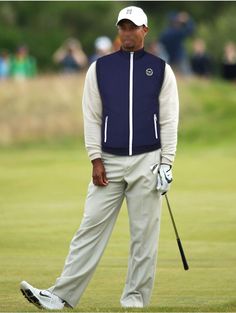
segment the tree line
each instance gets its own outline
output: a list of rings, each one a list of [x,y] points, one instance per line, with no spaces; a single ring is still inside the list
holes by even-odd
[[[236,2],[214,1],[204,1],[200,2],[184,1],[95,1],[60,2],[54,1],[47,2],[43,1],[33,2],[18,2],[4,1],[0,3],[0,50],[5,49],[12,53],[22,44],[27,45],[31,53],[36,59],[40,70],[52,70],[55,66],[52,61],[52,56],[55,51],[67,38],[72,37],[79,39],[87,55],[92,55],[94,48],[94,41],[98,36],[105,35],[113,39],[116,37],[116,29],[115,24],[118,12],[125,6],[132,5],[136,5],[142,7],[146,12],[149,18],[150,33],[147,40],[150,42],[157,39],[166,24],[168,13],[176,11],[185,11],[189,13],[196,22],[196,30],[194,35],[202,38],[206,41],[208,49],[216,62],[220,60],[224,43],[228,41],[232,41],[236,42],[236,25],[235,21],[236,11]],[[187,43],[188,48],[191,50],[191,45]]]

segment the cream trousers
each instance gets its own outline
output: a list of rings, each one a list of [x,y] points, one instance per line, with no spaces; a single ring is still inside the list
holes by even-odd
[[[109,184],[105,187],[96,186],[91,182],[89,185],[87,197],[85,205],[84,214],[80,227],[71,241],[70,249],[65,264],[62,274],[56,281],[55,285],[49,289],[55,294],[66,301],[73,307],[77,305],[94,272],[107,244],[111,234],[124,198],[126,198],[129,220],[131,241],[127,277],[126,282],[120,302],[123,307],[143,307],[148,305],[153,287],[156,267],[158,240],[160,228],[161,204],[161,197],[156,188],[156,183],[157,177],[152,173],[150,168],[152,165],[160,162],[160,150],[133,156],[117,156],[105,153],[102,157],[104,163]]]

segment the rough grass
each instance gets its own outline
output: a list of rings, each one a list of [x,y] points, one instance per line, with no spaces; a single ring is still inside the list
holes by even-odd
[[[0,146],[4,146],[12,144],[26,144],[38,141],[59,141],[72,137],[77,138],[83,136],[83,128],[81,102],[84,77],[84,73],[79,76],[45,76],[22,82],[15,81],[1,82],[0,87]],[[179,77],[178,81],[180,100],[180,131],[179,136],[180,140],[193,145],[215,145],[224,142],[231,142],[236,140],[236,101],[235,84],[231,84],[223,81],[213,80],[185,79]]]
[[[165,203],[163,207],[162,224],[157,275],[151,305],[145,312],[159,312],[163,311],[174,312],[231,312],[236,310],[236,279],[235,262],[236,258],[235,225],[236,214],[235,205],[236,200],[235,163],[235,148],[231,146],[223,151],[221,148],[193,150],[183,145],[177,157],[174,169],[174,184],[169,196],[190,268],[187,273],[183,270],[172,227]],[[0,276],[1,294],[0,311],[15,312],[30,312],[38,310],[25,301],[18,289],[19,282],[24,279],[41,288],[45,288],[53,284],[56,277],[60,274],[68,249],[69,243],[81,220],[84,200],[90,176],[91,168],[81,142],[67,146],[18,148],[3,149],[0,154],[1,217],[0,222]],[[129,243],[128,220],[126,209],[124,205],[108,247],[97,270],[76,311],[85,312],[123,312],[119,306],[119,300],[125,280]]]
[[[235,83],[230,84],[226,82],[218,80],[198,80],[200,79],[184,80],[178,80],[180,99],[180,131],[179,136],[180,140],[190,144],[194,146],[209,145],[213,146],[219,144],[226,143],[228,144],[236,140],[236,100]]]
[[[0,145],[5,146],[10,144],[34,142],[40,140],[48,141],[71,136],[82,136],[83,127],[82,120],[82,114],[81,103],[84,75],[71,75],[43,76],[33,79],[25,81],[12,81],[1,82],[0,87]]]

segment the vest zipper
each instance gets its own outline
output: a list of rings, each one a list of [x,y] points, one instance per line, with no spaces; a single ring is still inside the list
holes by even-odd
[[[155,138],[158,139],[157,126],[157,117],[155,113],[154,115],[154,124],[155,134]]]
[[[104,142],[107,142],[107,132],[108,120],[108,116],[106,116],[105,119],[104,135]]]
[[[129,155],[132,155],[133,136],[133,62],[134,52],[130,52],[130,64],[129,81]]]

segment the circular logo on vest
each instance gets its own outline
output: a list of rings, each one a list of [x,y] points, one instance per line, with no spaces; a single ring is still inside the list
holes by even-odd
[[[153,74],[153,69],[151,68],[147,68],[146,71],[146,75],[148,76],[152,76]]]

